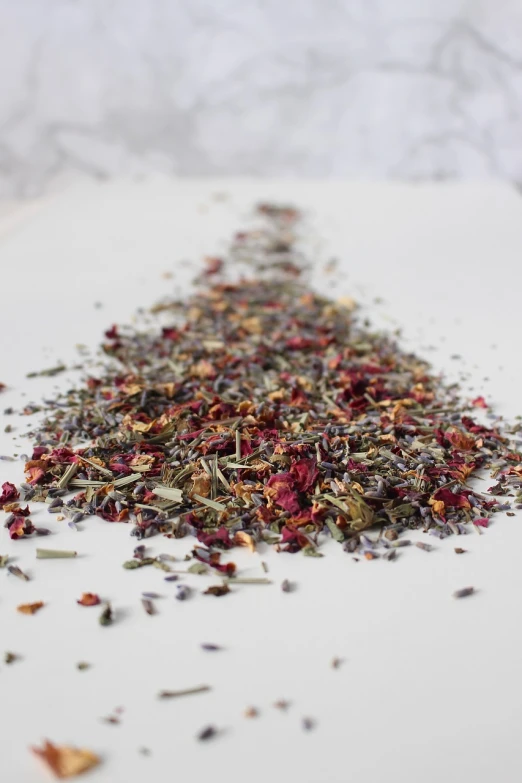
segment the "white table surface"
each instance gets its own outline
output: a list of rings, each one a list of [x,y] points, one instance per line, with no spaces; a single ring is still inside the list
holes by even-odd
[[[51,777],[27,749],[44,738],[89,748],[103,755],[103,764],[84,779],[97,783],[180,780],[184,781],[335,783],[517,781],[522,774],[519,740],[522,724],[520,603],[522,596],[522,511],[511,518],[499,515],[486,534],[436,542],[432,553],[410,547],[396,563],[355,561],[336,544],[326,545],[324,559],[272,553],[232,552],[244,575],[261,575],[260,559],[268,561],[273,586],[245,586],[219,600],[199,594],[212,579],[191,576],[198,593],[185,603],[174,600],[175,587],[153,568],[126,572],[120,565],[133,554],[130,527],[89,518],[76,533],[41,508],[32,518],[54,532],[44,545],[78,549],[77,560],[35,561],[36,541],[11,542],[3,526],[0,531],[0,554],[10,553],[33,578],[27,584],[0,571],[0,654],[9,649],[23,658],[7,667],[0,658],[0,780],[10,783],[34,783]],[[97,345],[105,327],[130,320],[136,308],[186,288],[204,254],[220,252],[230,234],[249,221],[252,204],[260,198],[290,201],[307,210],[306,242],[315,260],[315,284],[333,295],[350,294],[363,303],[363,314],[389,329],[403,328],[403,343],[425,355],[452,379],[463,375],[464,395],[481,393],[509,418],[522,411],[520,357],[520,310],[522,274],[522,198],[506,185],[387,185],[157,180],[81,184],[42,202],[9,211],[0,221],[0,380],[10,387],[0,398],[0,409],[37,401],[76,380],[74,371],[57,378],[26,380],[26,372],[78,361],[75,344]],[[9,422],[19,437],[37,417],[1,416],[0,454],[29,453],[29,441],[2,432]],[[113,603],[117,621],[108,629],[97,624],[98,610],[75,605],[83,591],[96,592]],[[156,692],[206,683],[213,691],[179,700],[159,701]],[[151,550],[185,556],[194,541],[154,538]],[[146,616],[140,604],[141,590],[162,592],[157,617]],[[22,481],[22,461],[0,463],[0,480]],[[196,742],[195,733],[211,722],[224,732],[208,745]],[[16,612],[17,604],[38,600],[47,604],[35,617]],[[453,590],[474,584],[478,595],[463,601],[452,600]],[[99,719],[124,706],[121,725],[112,726]],[[298,589],[287,596],[279,588],[284,577],[296,581]],[[340,260],[336,274],[326,275],[323,263],[333,256]],[[214,654],[200,650],[201,642],[214,642],[227,648]],[[302,716],[317,720],[315,731],[303,732]],[[271,705],[283,697],[292,703],[286,714]],[[242,717],[249,704],[261,710],[257,719]],[[464,557],[453,554],[456,543],[470,550]],[[93,664],[88,672],[75,669],[81,659]],[[334,655],[345,660],[338,670],[329,666]],[[150,757],[139,754],[141,745],[150,748]]]

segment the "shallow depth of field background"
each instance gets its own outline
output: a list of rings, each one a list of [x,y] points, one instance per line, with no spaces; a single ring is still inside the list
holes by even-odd
[[[242,175],[423,180],[458,178],[501,178],[522,182],[522,2],[516,0],[223,0],[0,0],[0,197],[29,196],[43,192],[62,180],[81,173],[99,177],[160,171],[177,176]]]

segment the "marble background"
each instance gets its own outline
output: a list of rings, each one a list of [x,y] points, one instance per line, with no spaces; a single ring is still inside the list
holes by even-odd
[[[57,178],[83,172],[97,177],[161,170],[176,175],[238,175],[420,179],[500,177],[522,182],[522,0],[188,0],[0,0],[0,195],[31,195],[47,189]]]

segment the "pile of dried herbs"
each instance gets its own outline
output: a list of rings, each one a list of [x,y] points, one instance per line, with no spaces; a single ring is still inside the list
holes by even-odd
[[[211,258],[189,300],[164,302],[153,310],[165,325],[150,329],[112,326],[105,334],[106,371],[58,399],[36,434],[34,452],[25,469],[24,500],[47,501],[49,510],[77,521],[92,513],[110,522],[130,523],[138,540],[160,533],[176,537],[195,535],[200,543],[195,555],[219,568],[219,551],[238,545],[254,549],[261,540],[281,551],[319,556],[323,533],[371,560],[380,553],[392,558],[403,529],[420,528],[439,538],[487,526],[491,513],[512,507],[499,496],[514,497],[522,482],[521,455],[513,450],[505,434],[476,420],[451,387],[446,387],[421,359],[402,351],[389,336],[372,332],[357,322],[351,300],[330,300],[316,294],[303,281],[306,266],[294,234],[300,216],[293,208],[261,205],[262,228],[235,235],[227,259]],[[11,512],[8,522],[12,539],[46,531],[34,528],[14,486],[6,483],[0,496],[0,506]],[[469,486],[470,478],[487,467],[497,482],[484,495]],[[475,399],[475,408],[486,407],[483,398]],[[244,268],[249,272],[240,279],[237,271]]]

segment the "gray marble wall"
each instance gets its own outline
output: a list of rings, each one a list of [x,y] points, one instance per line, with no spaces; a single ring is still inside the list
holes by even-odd
[[[522,0],[126,0],[0,0],[0,195],[31,194],[45,190],[57,176],[82,171],[97,176],[160,170],[176,175],[238,175],[420,179],[501,177],[522,181]]]

